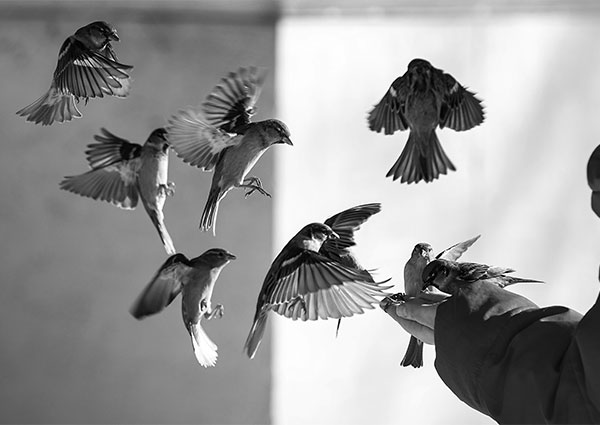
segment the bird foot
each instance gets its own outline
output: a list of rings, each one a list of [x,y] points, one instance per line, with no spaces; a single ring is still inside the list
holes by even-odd
[[[173,196],[175,193],[175,183],[173,182],[169,182],[165,185],[166,184],[160,184],[159,187],[159,191],[166,196]]]
[[[257,191],[265,196],[272,197],[267,191],[263,189],[261,180],[257,177],[253,176],[244,180],[244,184],[240,186],[249,189],[245,194],[245,198],[246,198],[256,191]]]
[[[215,308],[209,313],[205,313],[205,316],[207,320],[211,320],[215,317],[219,318],[219,319],[223,317],[224,313],[224,306],[220,304],[217,304]]]
[[[298,304],[301,304],[302,315],[306,315],[306,305],[304,299],[299,296],[291,300],[288,306],[288,311],[291,312],[295,309]]]
[[[401,304],[406,301],[405,300],[405,296],[407,296],[403,293],[398,293],[385,297],[380,303],[380,307],[386,312],[388,308],[393,305],[397,305]]]

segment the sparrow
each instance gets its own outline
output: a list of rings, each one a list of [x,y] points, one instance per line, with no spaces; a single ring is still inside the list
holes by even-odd
[[[94,138],[98,143],[89,144],[86,153],[91,171],[78,175],[65,177],[60,184],[60,189],[97,200],[105,201],[124,209],[135,209],[140,198],[144,207],[156,229],[168,255],[177,253],[164,221],[163,208],[167,197],[174,194],[174,183],[168,181],[168,145],[165,128],[158,128],[152,132],[143,146],[121,138],[102,128],[102,135],[95,135]]]
[[[435,131],[437,127],[448,127],[456,131],[468,130],[484,122],[484,112],[480,101],[475,95],[460,84],[449,74],[432,66],[428,61],[421,59],[414,59],[409,63],[407,72],[395,80],[381,100],[368,114],[368,125],[372,131],[392,134],[396,131],[410,130],[408,140],[399,158],[386,175],[394,180],[401,179],[401,183],[417,183],[422,180],[429,183],[449,170],[456,171],[454,166],[443,150]]]
[[[128,72],[133,66],[121,64],[118,60],[110,41],[120,41],[117,32],[107,22],[97,21],[80,28],[72,35],[68,37],[60,48],[57,64],[49,90],[33,103],[16,113],[37,124],[50,125],[57,121],[63,123],[82,116],[75,103],[85,98],[86,105],[89,99],[106,95],[123,98],[127,96],[130,88],[130,84]]]
[[[190,336],[194,353],[199,364],[205,367],[215,366],[217,358],[217,347],[204,331],[200,323],[203,317],[209,320],[215,317],[222,318],[225,309],[221,304],[217,304],[213,310],[211,303],[211,298],[216,281],[221,271],[231,260],[235,260],[236,256],[221,248],[213,248],[190,260],[185,255],[178,253],[169,257],[135,301],[130,309],[131,315],[139,320],[159,312],[169,305],[181,291],[182,297],[182,315],[184,324]]]
[[[380,204],[367,204],[352,208],[335,215],[327,220],[332,226],[322,223],[312,223],[305,226],[287,243],[271,265],[258,296],[256,311],[251,329],[245,343],[244,349],[249,358],[254,358],[263,336],[269,311],[273,311],[292,320],[313,320],[333,318],[338,319],[364,313],[364,309],[372,309],[378,302],[377,297],[384,297],[389,286],[384,286],[382,282],[375,282],[370,273],[358,266],[355,258],[349,254],[348,247],[355,245],[353,237],[354,230],[371,215],[379,211]]]
[[[509,276],[508,274],[516,271],[509,268],[491,266],[483,264],[464,262],[459,263],[454,261],[442,259],[436,259],[428,264],[423,271],[423,288],[432,285],[444,292],[453,295],[460,291],[465,287],[477,281],[485,281],[496,285],[501,288],[518,283],[543,283],[542,281],[524,278]]]
[[[414,248],[409,259],[405,265],[404,272],[404,283],[406,296],[412,297],[416,297],[420,295],[422,291],[427,292],[422,279],[422,275],[426,265],[431,262],[433,249],[429,243],[417,243]],[[423,366],[423,342],[413,336],[411,336],[407,350],[400,364],[405,367],[410,366],[418,368]],[[480,235],[456,244],[439,253],[435,258],[455,261],[473,244],[479,239]]]
[[[247,188],[246,197],[256,191],[270,198],[270,193],[263,189],[261,181],[258,177],[247,177],[248,173],[267,149],[275,144],[292,144],[289,130],[284,123],[276,119],[254,122],[250,120],[255,111],[255,106],[263,84],[265,75],[252,66],[230,73],[213,90],[199,109],[190,107],[181,110],[169,120],[168,132],[171,145],[177,154],[183,161],[206,171],[214,170],[210,191],[200,221],[200,230],[207,231],[212,227],[215,235],[215,224],[219,203],[232,188]]]

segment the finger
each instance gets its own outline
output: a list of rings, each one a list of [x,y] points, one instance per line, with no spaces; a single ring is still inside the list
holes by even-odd
[[[404,303],[395,306],[395,312],[398,316],[411,321],[414,321],[431,329],[434,329],[436,313],[438,304],[431,304],[427,301],[417,298],[413,298]]]
[[[404,330],[429,345],[433,345],[434,339],[433,329],[411,320],[408,320],[403,317],[396,315],[396,308],[389,308],[385,310],[387,314],[393,318],[397,323],[399,323]]]

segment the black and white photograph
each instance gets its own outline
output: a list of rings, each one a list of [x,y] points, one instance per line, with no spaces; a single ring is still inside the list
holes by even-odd
[[[0,424],[215,424],[316,425],[569,424],[600,423],[600,125],[600,1],[585,0],[0,0],[0,286]]]

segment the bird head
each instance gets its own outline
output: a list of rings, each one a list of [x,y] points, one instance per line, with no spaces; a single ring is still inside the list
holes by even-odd
[[[328,226],[321,223],[311,223],[303,228],[298,235],[300,238],[302,248],[313,251],[318,252],[325,241],[329,239],[338,239],[339,235]]]
[[[428,264],[431,260],[431,256],[432,248],[428,243],[419,243],[415,245],[415,246],[412,253],[412,257],[416,259],[423,258]]]
[[[424,269],[422,275],[423,285],[423,289],[424,289],[431,285],[443,291],[445,290],[447,281],[450,274],[450,269],[446,261],[441,259],[437,259],[430,262]]]
[[[161,151],[166,152],[170,146],[169,142],[167,138],[167,132],[165,128],[156,128],[150,135],[147,140],[147,144]]]
[[[272,144],[287,144],[293,146],[293,144],[290,138],[290,132],[286,124],[279,120],[275,119],[271,119],[264,122],[266,127],[264,127],[267,138]]]
[[[120,40],[115,29],[109,24],[103,21],[96,21],[85,26],[79,29],[75,34],[76,37],[85,44],[94,49],[102,49],[112,41],[118,41]]]
[[[236,259],[236,256],[230,253],[226,250],[221,248],[213,248],[204,252],[199,258],[212,267],[223,267],[231,261]]]
[[[408,76],[409,84],[413,89],[420,90],[424,90],[428,87],[431,77],[431,73],[432,67],[430,63],[426,60],[417,58],[411,61],[408,66]]]

